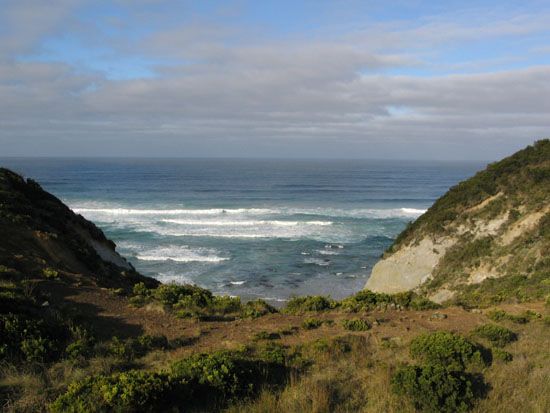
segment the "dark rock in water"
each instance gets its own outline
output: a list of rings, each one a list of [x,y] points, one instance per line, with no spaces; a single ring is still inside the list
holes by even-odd
[[[141,275],[122,257],[116,251],[114,242],[106,238],[103,232],[92,223],[74,212],[53,195],[43,190],[39,184],[31,179],[27,179],[7,169],[0,168],[0,263],[24,277],[38,277],[53,279],[73,278],[73,282],[82,281],[109,287],[128,287],[141,280],[151,287],[157,285],[158,281]]]

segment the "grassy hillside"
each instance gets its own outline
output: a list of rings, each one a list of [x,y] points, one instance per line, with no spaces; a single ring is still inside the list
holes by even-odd
[[[477,217],[489,218],[497,216],[501,213],[510,210],[517,211],[512,218],[517,219],[521,209],[528,210],[537,208],[549,202],[550,190],[550,139],[539,140],[534,144],[500,161],[488,165],[486,169],[466,180],[451,188],[429,208],[427,212],[412,223],[398,237],[389,250],[390,254],[401,246],[413,242],[421,237],[438,234],[450,230],[450,224],[456,224],[457,220],[463,221]],[[469,209],[498,194],[502,194],[490,203],[490,207],[473,213]]]
[[[2,239],[0,245],[0,404],[2,411],[13,412],[206,412],[216,411],[239,412],[456,412],[549,411],[550,357],[546,344],[550,336],[549,308],[543,301],[506,305],[481,311],[452,306],[442,307],[413,292],[389,295],[364,291],[340,301],[318,296],[292,298],[283,309],[276,309],[261,300],[245,303],[234,297],[221,297],[196,286],[161,285],[101,257],[100,253],[124,266],[124,262],[98,248],[96,242],[114,251],[114,245],[92,224],[79,217],[37,185],[5,170],[0,174]]]
[[[419,291],[430,296],[451,299],[458,303],[470,305],[489,305],[501,302],[519,302],[531,299],[542,299],[550,294],[550,139],[539,141],[507,158],[492,164],[471,178],[453,187],[420,217],[403,231],[383,257],[393,262],[421,260],[429,255],[436,263],[427,280],[423,281]],[[415,249],[422,241],[428,241],[433,244],[433,251]],[[377,274],[378,281],[386,276],[383,271]],[[398,280],[399,274],[389,274]]]

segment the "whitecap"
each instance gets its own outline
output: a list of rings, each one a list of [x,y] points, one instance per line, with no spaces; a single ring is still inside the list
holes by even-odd
[[[316,252],[322,255],[338,255],[339,253],[339,252],[331,250],[319,250]]]
[[[330,265],[330,261],[317,258],[308,258],[304,260],[304,263],[308,264],[312,264],[320,266],[328,266]]]
[[[73,207],[73,211],[80,214],[93,213],[116,215],[214,215],[237,214],[250,214],[254,215],[263,214],[269,214],[275,212],[275,210],[263,208],[247,208],[225,209],[220,208],[200,209],[134,209],[117,207],[119,208],[97,208]]]
[[[235,220],[231,221],[225,220],[194,220],[172,219],[162,219],[161,222],[177,224],[178,225],[203,226],[219,226],[240,227],[263,226],[272,226],[291,227],[300,225],[323,226],[333,225],[333,222],[329,221],[295,221],[273,220],[258,220],[254,221],[248,220]]]
[[[216,263],[228,260],[230,258],[218,256],[216,250],[201,248],[192,249],[187,246],[170,245],[147,250],[139,252],[136,256],[137,259],[145,261],[160,261],[189,262],[195,262]]]

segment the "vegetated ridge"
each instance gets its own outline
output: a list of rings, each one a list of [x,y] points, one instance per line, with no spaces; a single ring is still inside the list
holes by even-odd
[[[42,189],[39,184],[31,179],[26,179],[4,168],[0,168],[0,263],[11,270],[29,275],[37,275],[53,278],[65,278],[90,284],[112,287],[131,287],[135,282],[142,281],[151,286],[159,284],[156,280],[142,276],[122,257],[116,252],[114,243],[106,238],[102,231],[89,221],[74,213],[56,197]]]
[[[550,140],[545,139],[487,167],[469,179],[453,187],[401,233],[374,268],[365,288],[379,292],[393,293],[413,289],[437,302],[453,301],[465,304],[488,305],[505,300],[522,300],[533,295],[542,298],[549,293],[550,263]]]

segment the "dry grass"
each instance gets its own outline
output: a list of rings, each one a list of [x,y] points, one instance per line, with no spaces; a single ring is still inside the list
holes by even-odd
[[[416,411],[407,401],[399,398],[392,393],[390,383],[393,372],[398,365],[409,362],[408,345],[410,338],[419,332],[409,335],[398,323],[394,331],[403,333],[399,340],[382,340],[369,333],[363,335],[367,340],[351,340],[351,351],[337,356],[330,350],[316,354],[305,351],[307,355],[314,358],[315,364],[311,371],[299,378],[295,378],[280,392],[264,390],[257,399],[231,407],[228,412],[264,413],[335,412],[382,412],[409,413]],[[513,354],[514,360],[508,363],[496,360],[482,372],[491,387],[485,398],[481,399],[473,411],[477,413],[488,412],[527,412],[540,413],[550,411],[550,328],[541,320],[535,320],[523,325],[509,324],[519,336],[518,341],[507,346],[506,350]],[[485,321],[485,316],[479,315],[477,323]],[[460,329],[466,334],[473,329],[471,324],[466,331]],[[538,303],[533,308],[542,309]]]
[[[310,360],[309,367],[292,376],[284,389],[264,389],[256,399],[242,402],[228,409],[229,413],[334,412],[393,412],[406,413],[414,411],[407,401],[392,394],[390,382],[394,371],[401,364],[410,362],[408,347],[410,340],[424,331],[452,330],[468,336],[475,327],[488,321],[484,314],[468,312],[457,308],[437,310],[446,314],[448,318],[435,320],[430,318],[432,312],[398,311],[364,314],[372,320],[378,319],[382,321],[367,332],[346,332],[339,322],[350,315],[337,312],[319,313],[316,317],[337,322],[324,324],[316,330],[297,329],[275,341],[287,346],[289,352],[299,354],[305,360]],[[482,374],[491,387],[485,399],[479,400],[474,412],[550,412],[550,327],[540,318],[525,324],[501,322],[518,334],[518,340],[504,348],[515,357],[511,362],[494,361]],[[10,395],[10,402],[1,409],[10,412],[44,412],[45,405],[63,391],[71,381],[81,379],[91,374],[108,373],[124,368],[121,361],[113,357],[96,357],[80,364],[66,360],[45,367],[23,370],[5,366],[0,369],[0,400]],[[188,328],[186,336],[194,338],[189,344],[172,351],[154,351],[135,361],[134,368],[157,370],[190,353],[254,344],[249,339],[259,330],[276,331],[300,323],[300,317],[283,315],[270,315],[251,322],[196,324]],[[541,302],[501,307],[507,311],[519,314],[528,309],[547,315],[548,311]]]

